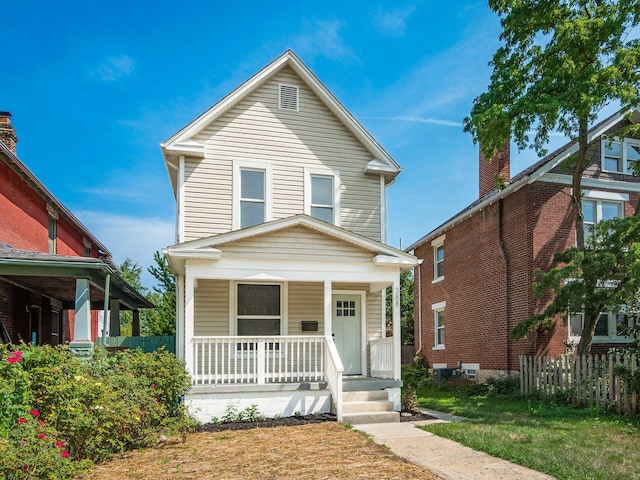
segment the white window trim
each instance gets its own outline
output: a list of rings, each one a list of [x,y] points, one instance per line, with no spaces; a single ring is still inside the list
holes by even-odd
[[[438,312],[444,312],[446,305],[446,301],[439,302],[432,305],[433,318],[434,332],[434,345],[431,350],[445,350],[445,343],[439,344],[437,343],[438,339],[438,335],[437,316]]]
[[[594,334],[592,342],[593,344],[614,343],[630,343],[634,341],[634,338],[622,336],[617,334],[617,324],[616,326],[617,314],[610,312],[600,312],[608,314],[607,323],[607,335],[596,335]],[[574,315],[582,315],[582,325],[584,325],[584,319],[583,312],[577,313],[569,313],[569,320],[567,323],[567,335],[569,340],[576,343],[580,341],[582,335],[572,335],[570,318]],[[623,311],[618,313],[624,313]]]
[[[632,172],[627,171],[628,164],[627,153],[627,146],[631,145],[640,146],[640,140],[631,138],[608,138],[602,135],[601,140],[601,170],[604,172],[614,173],[626,175],[632,175]],[[605,146],[608,142],[621,144],[621,158],[623,171],[615,170],[609,170],[605,169]]]
[[[433,260],[433,277],[432,284],[437,283],[444,280],[444,275],[440,276],[437,276],[437,249],[442,246],[444,249],[444,244],[446,236],[444,234],[431,241]]]
[[[230,314],[229,319],[229,331],[231,336],[238,336],[238,331],[237,320],[238,316],[237,301],[237,294],[238,284],[273,285],[280,285],[280,336],[288,335],[288,282],[251,281],[241,280],[229,282],[230,291],[229,292],[229,310]]]
[[[240,229],[240,217],[241,177],[241,170],[245,169],[250,170],[261,170],[265,172],[265,223],[272,220],[272,163],[266,162],[239,160],[234,160],[233,165],[232,218],[232,230]]]
[[[582,193],[582,200],[587,201],[594,202],[596,210],[595,213],[596,218],[595,219],[594,227],[603,219],[602,210],[602,206],[603,202],[610,203],[615,203],[620,206],[621,218],[625,218],[625,202],[629,202],[629,194],[625,193],[590,190],[584,190]],[[585,221],[584,225],[590,225],[592,224]]]
[[[305,167],[304,170],[304,214],[311,216],[311,180],[312,176],[318,176],[333,177],[334,189],[333,225],[340,226],[340,201],[341,181],[339,171],[335,170],[319,168]]]

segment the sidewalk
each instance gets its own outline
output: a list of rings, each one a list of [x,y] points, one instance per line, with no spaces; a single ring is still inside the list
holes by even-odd
[[[417,422],[405,422],[355,425],[354,428],[370,435],[376,443],[387,446],[393,453],[406,460],[421,466],[446,480],[552,480],[554,477],[517,465],[505,460],[499,459],[420,429],[415,426],[440,422],[464,420],[462,418],[431,411],[423,411],[431,415],[440,417],[436,420],[429,420]]]

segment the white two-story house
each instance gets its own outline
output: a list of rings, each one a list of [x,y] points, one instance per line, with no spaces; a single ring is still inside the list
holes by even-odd
[[[161,145],[177,204],[177,241],[164,252],[177,279],[177,349],[193,379],[193,386],[184,401],[201,422],[222,415],[232,402],[241,410],[254,404],[267,416],[335,412],[339,420],[357,422],[396,419],[400,403],[400,342],[399,273],[418,264],[416,257],[386,245],[386,189],[402,169],[293,52],[288,50]],[[385,289],[394,291],[392,336],[386,336]]]

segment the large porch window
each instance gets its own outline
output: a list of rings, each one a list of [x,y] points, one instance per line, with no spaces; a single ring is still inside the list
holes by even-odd
[[[281,286],[278,284],[237,284],[237,334],[243,336],[256,336],[281,335]]]

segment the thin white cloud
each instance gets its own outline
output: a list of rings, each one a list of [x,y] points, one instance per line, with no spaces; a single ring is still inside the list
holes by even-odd
[[[376,118],[394,121],[400,121],[412,123],[417,123],[430,124],[453,127],[462,127],[462,123],[448,120],[444,119],[438,119],[425,117],[407,116],[395,116],[386,118],[380,117]]]
[[[175,243],[175,232],[174,221],[157,217],[137,217],[99,211],[84,211],[74,212],[81,221],[109,250],[112,254],[115,262],[119,265],[128,257],[142,267],[142,283],[149,288],[155,284],[155,279],[147,272],[147,268],[153,264],[153,256],[155,252]]]
[[[126,77],[132,74],[136,66],[136,60],[125,54],[119,54],[121,55],[108,57],[102,60],[103,61],[91,71],[91,76],[105,82],[117,82]]]
[[[404,9],[398,9],[391,11],[385,11],[380,8],[378,10],[372,17],[373,25],[380,34],[389,37],[400,37],[404,36],[406,29],[406,23],[408,19],[415,10],[415,7],[411,6]]]
[[[120,188],[122,189],[103,188],[95,187],[97,188],[78,188],[75,190],[79,193],[102,197],[123,199],[121,198],[134,199],[138,199],[144,196],[143,192],[139,190]]]
[[[340,31],[343,26],[339,20],[335,20],[307,22],[305,32],[293,37],[291,43],[296,51],[301,53],[303,57],[308,58],[314,56],[323,56],[328,59],[344,61],[345,60],[357,59],[356,55],[345,43],[340,34]]]

